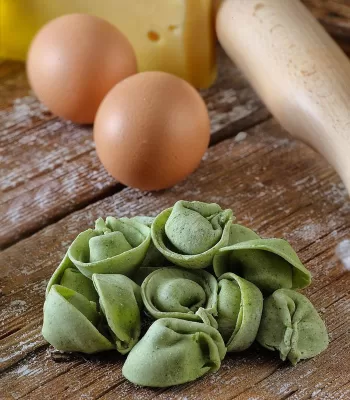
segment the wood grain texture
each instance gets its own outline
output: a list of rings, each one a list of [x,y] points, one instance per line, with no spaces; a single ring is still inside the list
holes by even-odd
[[[273,119],[249,129],[269,116],[240,73],[220,52],[220,78],[215,87],[203,92],[212,120],[212,144],[225,140],[209,149],[200,168],[189,178],[170,190],[157,193],[142,193],[138,190],[124,189],[107,176],[97,160],[91,139],[91,129],[74,125],[55,118],[37,102],[30,91],[25,77],[23,64],[0,61],[0,148],[2,152],[0,182],[2,223],[0,229],[0,246],[7,246],[35,232],[32,236],[10,247],[0,254],[0,398],[5,400],[22,399],[149,399],[210,400],[215,399],[264,400],[287,399],[345,400],[350,398],[350,275],[335,254],[335,247],[350,238],[350,202],[344,187],[332,168],[318,155],[283,132]],[[93,356],[70,356],[58,362],[40,333],[45,288],[49,278],[77,233],[91,225],[97,216],[112,214],[124,215],[155,214],[181,198],[216,202],[235,209],[238,220],[265,236],[284,237],[290,241],[313,274],[313,283],[305,291],[325,320],[330,334],[331,343],[327,351],[314,359],[303,362],[294,368],[281,362],[276,355],[256,346],[245,352],[227,356],[219,372],[189,384],[173,388],[157,390],[137,387],[126,381],[121,375],[122,357],[115,353]],[[347,0],[304,0],[306,4],[349,54],[349,4]],[[223,140],[245,130],[249,130],[234,138]]]
[[[1,199],[1,213],[4,217],[0,232],[0,247],[5,247],[91,202],[115,192],[122,188],[106,172],[97,158],[92,139],[92,127],[79,126],[52,116],[36,99],[30,91],[25,77],[24,68],[21,63],[3,62],[0,67],[0,145],[3,149],[2,170],[0,181]],[[212,124],[212,144],[247,128],[267,118],[269,114],[241,74],[232,64],[221,49],[219,53],[219,77],[215,85],[201,92],[207,104]]]
[[[3,151],[0,184],[0,212],[4,217],[0,232],[0,248],[6,247],[74,211],[79,209],[92,202],[116,192],[122,188],[102,168],[96,155],[91,137],[91,128],[77,126],[54,117],[43,107],[37,101],[30,91],[22,63],[18,62],[0,61],[0,147]],[[240,73],[220,50],[219,55],[219,79],[213,87],[202,92],[208,106],[212,122],[212,144],[246,129],[267,118],[268,113]],[[344,49],[348,49],[350,33],[349,5],[347,0],[305,0],[304,2],[326,27]]]
[[[4,251],[1,256],[2,274],[1,321],[0,334],[2,338],[0,351],[2,364],[1,386],[6,399],[51,399],[54,392],[56,399],[215,399],[267,400],[278,399],[347,399],[349,395],[350,360],[350,292],[350,275],[334,253],[335,247],[350,236],[350,202],[343,186],[332,168],[317,154],[285,133],[274,120],[269,120],[234,138],[228,139],[210,148],[198,170],[184,182],[167,191],[145,194],[133,189],[125,189],[68,216]],[[74,356],[65,361],[55,362],[39,333],[42,315],[45,285],[69,244],[79,232],[92,224],[95,218],[111,214],[126,215],[148,214],[154,215],[179,199],[212,201],[235,210],[238,220],[265,236],[284,237],[290,241],[313,274],[313,283],[305,291],[325,320],[330,333],[331,343],[328,349],[318,357],[301,363],[294,368],[280,361],[277,356],[256,346],[246,352],[228,355],[218,373],[179,387],[158,390],[136,387],[123,379],[121,372],[123,357],[114,353],[85,357]]]

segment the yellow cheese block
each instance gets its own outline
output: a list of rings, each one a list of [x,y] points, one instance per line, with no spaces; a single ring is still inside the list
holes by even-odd
[[[72,13],[88,13],[104,18],[119,28],[128,38],[135,49],[140,71],[151,70],[160,70],[172,73],[187,80],[195,86],[201,88],[209,87],[216,77],[215,54],[214,8],[212,0],[64,0],[0,0],[0,57],[4,58],[24,60],[31,40],[37,31],[50,20],[62,15]]]

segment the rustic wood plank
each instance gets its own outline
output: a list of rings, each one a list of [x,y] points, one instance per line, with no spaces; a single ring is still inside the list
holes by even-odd
[[[267,234],[271,235],[277,231],[280,236],[283,235],[292,241],[306,235],[310,239],[314,239],[323,235],[325,229],[331,227],[335,229],[341,224],[339,218],[335,218],[328,210],[324,217],[323,212],[318,212],[318,217],[323,220],[323,224],[310,223],[310,216],[316,211],[306,208],[309,204],[309,200],[299,196],[299,191],[294,192],[298,200],[293,198],[285,199],[287,190],[282,186],[270,181],[270,175],[271,169],[265,172],[267,179],[267,184],[272,186],[270,189],[262,190],[265,184],[254,179],[253,184],[245,185],[238,183],[243,178],[239,177],[242,172],[240,166],[244,162],[243,167],[246,167],[246,162],[247,154],[253,157],[251,160],[252,166],[244,172],[248,177],[254,174],[260,159],[270,150],[268,146],[264,146],[264,143],[256,142],[254,147],[246,147],[246,154],[243,149],[239,156],[244,158],[232,159],[235,166],[235,170],[230,177],[231,184],[240,188],[234,201],[240,201],[244,200],[245,207],[241,217],[245,223],[249,225],[255,220],[255,226],[258,226],[260,231],[267,229]],[[267,190],[272,190],[272,195],[277,194],[284,207],[278,207],[287,217],[290,213],[290,217],[288,221],[288,228],[293,228],[292,234],[288,235],[283,226],[280,219],[276,221],[275,210],[269,206],[270,199],[266,194]],[[343,189],[337,189],[334,195],[334,183],[329,183],[331,188],[325,191],[327,198],[322,200],[322,206],[333,207],[333,203],[335,203],[335,209],[339,205],[339,201],[346,195]],[[25,280],[27,275],[31,275],[32,271],[24,266],[21,257],[18,261],[22,267],[21,280]],[[303,221],[305,225],[301,228],[299,219],[300,213],[297,218],[293,212],[302,206],[306,211],[300,210],[306,215],[302,215]],[[69,229],[64,236],[66,240],[63,243],[63,248],[69,243],[69,239],[74,237],[75,231],[70,234]],[[226,200],[222,199],[213,192],[209,196],[208,200],[221,202]],[[287,145],[289,141],[285,142],[283,138],[282,143],[283,149],[287,154],[294,150],[289,148]],[[256,209],[256,196],[261,204],[259,209],[255,210],[255,216],[251,215],[250,210]],[[308,180],[297,180],[294,185],[300,185],[300,181],[304,186],[308,184]],[[200,189],[187,194],[193,197],[201,193]],[[162,199],[158,194],[148,196],[153,202],[155,198]],[[137,191],[131,191],[131,193],[136,193],[138,198],[143,199],[142,194]],[[39,289],[43,290],[46,281],[40,281]],[[313,185],[308,188],[314,196],[316,194]],[[121,213],[128,212],[128,205],[124,205]],[[104,212],[97,207],[98,212],[90,219],[91,220],[98,216],[99,212]],[[42,245],[44,253],[48,251],[52,252],[50,247],[46,250]],[[36,287],[28,289],[37,290],[38,283],[35,283]],[[35,273],[40,273],[37,264]],[[339,196],[338,200],[334,202],[334,196]],[[88,225],[86,219],[82,229]],[[20,253],[26,252],[25,245]],[[128,195],[129,191],[126,191],[127,200],[130,201]],[[28,249],[28,261],[29,259],[31,249]],[[310,176],[312,182],[317,178]],[[348,211],[345,204],[343,212]],[[113,208],[109,208],[109,212],[114,212]],[[205,174],[202,179],[208,179]],[[324,179],[327,185],[327,175]],[[271,136],[267,140],[274,140]],[[299,163],[302,169],[304,164]],[[157,211],[161,208],[158,204]],[[272,146],[276,146],[277,140]],[[255,150],[261,150],[261,154]],[[267,223],[270,226],[264,228]],[[18,256],[23,257],[19,252]],[[285,167],[288,171],[287,163]],[[54,262],[59,262],[58,258]],[[233,180],[238,179],[237,183]],[[60,237],[60,233],[56,234]],[[4,272],[6,275],[6,267]],[[172,191],[169,191],[170,196]],[[176,194],[176,187],[174,190]],[[42,264],[38,265],[42,267]]]
[[[5,250],[1,256],[2,273],[0,302],[2,311],[0,328],[2,367],[1,383],[7,398],[50,399],[54,392],[61,399],[150,399],[155,397],[161,399],[230,399],[236,397],[242,400],[253,399],[306,399],[312,396],[317,399],[346,398],[350,373],[347,368],[350,353],[349,340],[350,275],[334,254],[335,246],[350,236],[350,202],[339,179],[323,159],[306,146],[290,138],[274,120],[269,120],[236,137],[224,141],[210,148],[199,169],[185,181],[170,190],[154,193],[145,193],[128,188],[72,214]],[[290,241],[313,274],[313,284],[305,291],[323,316],[330,332],[331,344],[328,350],[315,359],[304,362],[293,368],[279,361],[276,355],[257,347],[243,353],[228,356],[219,372],[192,383],[174,388],[158,390],[137,387],[125,381],[121,375],[122,357],[114,353],[82,358],[74,358],[66,362],[55,363],[39,335],[45,286],[47,280],[76,234],[91,225],[92,221],[100,215],[117,214],[121,215],[154,214],[181,198],[220,202],[222,206],[234,208],[239,220],[265,236],[285,237]],[[339,362],[345,367],[340,371]]]
[[[288,394],[298,392],[298,399],[307,398],[314,393],[325,395],[331,395],[333,390],[343,386],[348,380],[346,363],[349,338],[346,326],[337,327],[337,322],[343,318],[348,318],[348,310],[338,301],[334,306],[324,307],[323,315],[331,333],[331,345],[327,352],[315,359],[301,363],[295,368],[285,365],[270,353],[259,348],[255,348],[242,354],[230,355],[226,358],[219,373],[204,378],[199,381],[176,388],[159,390],[137,387],[123,380],[120,371],[122,362],[120,356],[116,355],[108,357],[99,356],[89,357],[85,360],[77,359],[68,362],[56,363],[52,361],[48,352],[43,350],[26,359],[8,372],[11,382],[7,383],[5,378],[5,389],[8,385],[14,398],[49,398],[52,394],[49,388],[55,388],[55,394],[60,398],[78,399],[84,397],[93,399],[102,397],[106,399],[121,398],[152,398],[156,393],[161,398],[183,398],[182,394],[190,398],[211,398],[215,396],[222,398],[232,398],[237,395],[239,399],[246,399],[250,397],[261,399],[282,399]],[[340,376],[336,374],[342,361],[346,368]],[[342,287],[330,285],[335,294]],[[13,379],[16,379],[17,385],[10,389]],[[300,385],[300,377],[308,377]],[[344,284],[350,283],[348,274]],[[331,352],[331,363],[327,361]],[[334,324],[330,322],[329,317],[334,320]],[[313,299],[317,307],[321,306]],[[337,318],[331,317],[336,313]],[[334,379],[335,374],[338,379]]]
[[[0,65],[0,147],[4,148],[2,172],[0,180],[0,189],[2,193],[0,202],[1,212],[4,218],[0,231],[0,247],[5,247],[91,202],[107,196],[122,188],[106,172],[97,158],[92,139],[92,127],[79,126],[52,116],[36,99],[30,91],[25,77],[24,66],[19,62],[5,62]],[[268,118],[269,114],[241,74],[220,49],[219,54],[219,77],[216,83],[209,89],[201,92],[207,104],[212,124],[212,143],[216,142],[250,127]]]
[[[0,67],[0,146],[4,149],[3,164],[0,185],[1,198],[0,209],[5,218],[0,231],[0,248],[4,248],[89,203],[114,193],[122,188],[103,169],[97,159],[92,141],[90,128],[76,126],[54,117],[37,102],[30,90],[25,76],[23,63],[17,62],[1,61]],[[213,87],[202,93],[208,105],[212,121],[212,144],[250,127],[266,119],[268,114],[240,73],[219,50],[219,79]],[[349,20],[350,6],[347,0],[305,0],[306,4],[340,43],[345,50],[349,50],[350,24]]]

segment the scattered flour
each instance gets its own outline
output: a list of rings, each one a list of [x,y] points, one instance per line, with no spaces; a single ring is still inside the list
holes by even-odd
[[[48,125],[46,129],[50,132],[55,132],[72,124],[72,122],[70,121],[58,121],[52,124]]]
[[[48,281],[48,279],[44,279],[44,280],[37,282],[33,285],[33,292],[40,294],[45,292]]]
[[[338,257],[342,262],[346,270],[350,271],[350,239],[345,239],[337,245],[336,250],[336,254]]]
[[[305,190],[306,187],[311,187],[311,186],[316,184],[317,182],[317,180],[315,176],[314,175],[310,175],[298,180],[293,183],[293,187],[294,187],[299,191]]]
[[[206,99],[211,125],[211,131],[214,132],[218,131],[234,121],[244,118],[251,113],[252,109],[256,108],[255,101],[249,101],[244,105],[239,104],[236,90],[232,88],[228,88],[222,89],[208,97],[207,98],[205,90],[201,93],[206,97]]]
[[[329,199],[328,200],[334,204],[340,204],[347,203],[347,191],[343,183],[335,184],[337,183],[332,183],[330,189],[329,189],[325,192],[325,196]]]
[[[256,182],[252,184],[252,188],[262,188],[266,186],[261,182],[257,181],[259,182]],[[254,178],[257,179],[257,177]]]
[[[209,157],[209,151],[208,151],[203,155],[202,160],[204,161],[208,159]]]
[[[29,127],[33,121],[33,119],[41,119],[45,117],[49,112],[47,108],[42,104],[38,100],[31,91],[29,95],[24,97],[15,99],[13,102],[13,106],[11,112],[5,111],[0,111],[0,119],[6,120],[4,127],[8,129],[16,126],[16,129],[20,127]]]
[[[10,350],[6,352],[6,354],[2,357],[0,357],[0,363],[3,363],[10,360],[15,359],[19,356],[23,355],[24,352],[28,352],[33,349],[34,350],[35,348],[43,343],[43,340],[40,336],[40,339],[36,340],[30,339],[26,341],[22,341],[12,346]]]
[[[43,372],[42,368],[30,368],[28,365],[24,364],[22,365],[19,366],[19,367],[12,371],[12,374],[19,376],[17,377],[30,376],[34,376],[39,374]]]
[[[239,132],[235,137],[235,139],[233,139],[237,142],[240,142],[245,140],[247,137],[247,133],[245,132]]]
[[[23,300],[15,300],[11,302],[10,306],[19,306],[19,307],[27,305],[25,304],[27,303]]]
[[[6,309],[6,311],[4,307],[0,313],[0,318],[2,321],[4,317],[8,315],[13,315],[17,316],[26,311],[27,309],[27,305],[26,301],[22,300],[13,300]]]
[[[289,235],[303,240],[313,241],[317,239],[322,231],[322,227],[321,224],[316,223],[313,223],[302,226],[294,231]]]
[[[282,384],[281,385],[279,388],[277,393],[280,394],[278,395],[284,394],[290,391],[290,387],[294,384],[291,382],[287,382]]]
[[[323,389],[316,389],[316,390],[312,392],[311,397],[312,398],[318,395],[322,390]]]

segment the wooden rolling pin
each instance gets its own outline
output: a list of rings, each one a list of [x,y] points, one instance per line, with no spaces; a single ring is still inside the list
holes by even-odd
[[[298,138],[306,142],[326,157],[340,175],[350,194],[350,63],[347,57],[319,23],[299,0],[223,0],[217,15],[216,27],[219,41],[229,56],[242,70],[267,106],[285,129]]]

